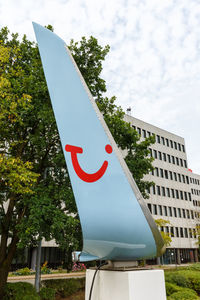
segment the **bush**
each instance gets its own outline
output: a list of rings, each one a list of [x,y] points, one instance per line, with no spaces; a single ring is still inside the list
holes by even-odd
[[[5,295],[3,299],[4,300],[39,300],[40,298],[37,294],[35,289],[32,285],[32,284],[25,282],[18,282],[16,283],[7,283],[5,290]]]
[[[165,281],[171,283],[175,284],[181,287],[186,287],[186,288],[188,287],[189,289],[190,285],[188,278],[184,275],[186,274],[182,274],[181,271],[176,271],[178,272],[165,272]]]
[[[42,283],[45,287],[54,289],[57,292],[55,293],[61,297],[66,297],[71,295],[84,288],[85,284],[85,278],[73,278],[69,279],[65,279],[47,280],[43,281]]]
[[[16,270],[16,271],[12,273],[15,275],[21,275],[21,276],[33,274],[34,272],[29,269],[28,267],[24,267],[26,268]]]
[[[181,291],[183,288],[180,287],[175,284],[167,282],[165,284],[166,288],[166,292],[167,296],[169,296],[174,293],[177,292]]]
[[[187,290],[183,289],[183,291],[181,291],[174,293],[169,297],[168,296],[168,300],[192,300],[199,299],[199,298],[195,292],[191,290]]]
[[[42,287],[40,291],[40,296],[41,300],[54,300],[55,298],[55,291],[56,293],[55,289],[52,288]]]

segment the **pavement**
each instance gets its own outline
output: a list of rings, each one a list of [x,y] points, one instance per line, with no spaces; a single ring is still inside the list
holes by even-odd
[[[41,277],[41,281],[44,280],[57,279],[61,279],[78,278],[85,277],[85,272],[75,272],[73,273],[64,273],[42,274]],[[8,277],[7,282],[28,282],[34,285],[35,279],[35,275],[28,275],[24,276],[12,276]]]

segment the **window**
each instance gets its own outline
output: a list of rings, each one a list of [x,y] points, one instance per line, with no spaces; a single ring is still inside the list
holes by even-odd
[[[169,148],[169,141],[166,137],[166,144]]]
[[[178,190],[174,190],[176,191],[176,198],[179,199],[179,194]]]
[[[188,232],[187,228],[184,228],[185,238],[188,238]]]
[[[178,217],[181,218],[181,209],[179,208],[177,208],[178,213]]]
[[[165,216],[169,215],[167,213],[167,207],[165,206],[163,206],[164,210],[164,216]]]
[[[151,158],[153,155],[152,154],[152,150],[153,149],[149,148]]]
[[[172,208],[170,207],[168,207],[169,211],[169,216],[172,217]]]
[[[171,148],[173,148],[173,141],[171,139],[170,142]]]
[[[171,171],[169,171],[171,181],[172,179],[173,181],[173,175]]]
[[[190,219],[190,214],[189,210],[185,210],[187,211],[187,218]]]
[[[180,164],[183,168],[183,161],[180,157]]]
[[[152,191],[155,196],[156,193],[154,184],[152,187]]]
[[[165,177],[167,180],[168,178],[168,171],[166,170],[164,171]]]
[[[135,131],[136,130],[136,126],[132,125],[132,127]]]
[[[183,144],[182,147],[182,151],[185,152],[185,148]]]
[[[180,158],[176,157],[176,163],[179,167],[179,159]]]
[[[147,205],[150,212],[152,213],[152,211],[151,204],[149,202]]]
[[[181,181],[181,174],[178,173],[178,179],[180,183]]]
[[[182,209],[182,212],[183,218],[186,218],[185,209]]]
[[[165,145],[165,141],[164,137],[161,137],[162,143],[164,145]]]
[[[181,145],[182,144],[178,143],[178,150],[181,151]]]
[[[162,196],[165,196],[165,187],[162,187]]]
[[[160,190],[160,186],[157,186],[157,195],[161,195]]]
[[[171,158],[169,154],[167,154],[169,164],[170,162],[171,164]]]
[[[177,227],[175,227],[176,233],[176,237],[179,237],[179,228]]]
[[[174,147],[177,151],[177,144],[178,143],[174,142]]]
[[[171,189],[171,194],[174,199],[175,197],[174,189]]]
[[[157,143],[160,143],[160,136],[158,135],[157,134],[156,139]]]
[[[174,178],[176,182],[177,180],[177,175],[174,171]]]
[[[147,133],[148,137],[152,136],[151,135],[151,134],[148,130]]]
[[[157,205],[154,204],[153,207],[154,212],[153,212],[156,216],[157,214]]]
[[[163,179],[164,175],[163,169],[161,169],[160,167],[160,175]]]
[[[146,137],[146,130],[142,129],[142,135],[145,139]]]
[[[192,194],[188,192],[189,200],[190,201],[192,201],[191,195]]]
[[[170,197],[170,189],[168,188],[166,188],[167,193],[167,197]]]
[[[187,193],[188,192],[184,192],[185,201],[186,200],[188,200]]]
[[[160,151],[158,151],[158,156],[161,161],[162,159],[162,155]]]
[[[194,214],[192,210],[191,211],[191,218],[194,219]]]
[[[175,164],[175,157],[173,156],[171,156],[172,160],[172,163]]]
[[[183,191],[180,191],[180,197],[183,201],[184,198],[183,197]]]
[[[183,238],[184,237],[183,233],[183,229],[184,228],[180,227],[180,237]]]
[[[159,176],[159,169],[157,167],[155,168],[156,176],[160,177]]]
[[[189,183],[189,178],[190,177],[186,176],[186,181],[188,185]]]
[[[182,177],[183,183],[185,183],[185,176],[183,174]]]
[[[175,206],[173,209],[174,213],[174,217],[177,217],[177,212]]]
[[[193,236],[192,235],[192,231],[193,230],[189,229],[189,237],[192,238]]]
[[[158,205],[158,214],[162,216],[162,206],[160,205]]]
[[[141,128],[137,127],[137,131],[140,136],[141,134]]]
[[[157,159],[157,151],[155,150],[153,150],[154,154],[154,158]]]
[[[184,160],[184,164],[185,168],[187,168],[187,164],[186,160]]]
[[[174,237],[174,227],[171,227],[170,230],[172,237]]]
[[[166,161],[166,155],[167,154],[163,153],[163,160]]]

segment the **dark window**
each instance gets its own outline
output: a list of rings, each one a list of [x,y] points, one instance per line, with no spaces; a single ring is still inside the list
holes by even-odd
[[[142,129],[142,134],[145,139],[146,137],[146,130]]]
[[[183,229],[184,228],[180,227],[180,237],[183,238],[184,237],[183,233]]]
[[[189,234],[190,238],[194,237],[192,235],[192,231],[193,230],[189,229]]]
[[[173,198],[175,198],[175,196],[174,189],[171,189],[171,193]]]
[[[157,151],[155,150],[153,150],[154,154],[154,158],[157,159]]]
[[[141,134],[141,128],[137,127],[137,131],[140,136]]]
[[[152,188],[153,194],[156,194],[155,187],[153,184]]]
[[[178,217],[181,218],[181,209],[180,208],[176,209],[178,210]]]
[[[180,197],[183,201],[184,198],[183,197],[183,191],[180,191]]]
[[[193,235],[195,239],[196,237],[196,231],[197,230],[193,229]]]
[[[174,213],[174,217],[177,217],[177,212],[175,206],[173,209]]]
[[[168,207],[169,211],[169,216],[172,217],[172,208],[170,207]]]
[[[185,201],[186,200],[188,200],[187,193],[188,192],[184,192]]]
[[[160,195],[161,195],[160,190],[160,186],[157,186],[157,194]]]
[[[190,214],[189,210],[185,210],[187,211],[187,218],[190,219]]]
[[[178,173],[178,179],[180,183],[181,181],[181,174]]]
[[[167,213],[167,207],[165,206],[163,206],[164,210],[164,216],[165,216],[169,215]]]
[[[171,227],[170,230],[172,238],[173,236],[174,238],[174,227]]]
[[[132,125],[132,127],[135,131],[136,130],[136,126]]]
[[[165,141],[164,137],[161,137],[162,143],[164,145],[165,145]]]
[[[148,137],[152,136],[151,135],[151,134],[148,130],[147,133]]]
[[[151,203],[150,205],[150,203],[146,204],[148,205],[148,208],[151,213],[152,213]]]
[[[158,214],[162,216],[162,206],[160,205],[158,205]]]
[[[160,136],[158,135],[157,134],[156,139],[157,143],[160,143]]]
[[[179,194],[178,190],[174,190],[176,191],[176,198],[179,199]]]
[[[169,141],[166,137],[166,143],[169,148]]]
[[[165,178],[168,179],[168,171],[166,170],[164,171],[165,175]]]
[[[157,205],[154,204],[153,207],[155,216],[156,214],[157,216]]]
[[[159,176],[159,169],[157,167],[155,168],[156,176],[160,177]]]
[[[169,164],[170,162],[171,164],[171,158],[169,154],[167,154]]]
[[[186,176],[182,175],[183,183],[185,183],[185,177]]]
[[[166,161],[166,155],[167,154],[163,153],[163,160]]]
[[[190,177],[186,176],[186,181],[188,185],[189,183],[189,178]]]
[[[176,182],[177,180],[177,175],[174,171],[174,178]]]
[[[167,197],[170,197],[170,189],[168,188],[166,188],[167,193]]]
[[[180,157],[180,164],[183,168],[183,161]]]
[[[161,169],[160,167],[160,175],[163,179],[164,175],[163,169]]]
[[[176,157],[176,163],[179,167],[179,159],[180,158]]]
[[[178,143],[178,147],[179,151],[181,151],[181,147],[180,143]]]
[[[183,218],[186,218],[185,209],[182,209],[182,212]]]
[[[186,160],[184,160],[184,164],[185,168],[187,168],[187,164]]]
[[[191,211],[191,218],[194,219],[194,214],[192,210]]]
[[[176,231],[176,237],[179,237],[179,228],[177,227],[175,227]]]
[[[162,155],[160,151],[158,151],[158,156],[161,161],[162,159]]]
[[[175,157],[173,156],[171,156],[172,160],[172,163],[175,164]]]
[[[171,148],[173,148],[173,141],[171,139],[170,142]]]
[[[174,147],[177,151],[177,144],[178,143],[174,142]]]
[[[192,201],[191,195],[192,194],[188,192],[189,200],[190,201]]]
[[[162,196],[165,196],[165,187],[162,187]]]
[[[149,148],[151,158],[153,155],[152,154],[152,150],[153,149]]]
[[[173,174],[170,170],[169,172],[171,181],[172,179],[173,181]]]
[[[183,152],[185,152],[185,148],[183,144],[182,147]]]
[[[188,238],[188,232],[187,228],[184,228],[185,238]]]

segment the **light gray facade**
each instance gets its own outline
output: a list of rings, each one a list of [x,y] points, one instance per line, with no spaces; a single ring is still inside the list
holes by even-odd
[[[156,143],[150,147],[151,155],[154,159],[153,165],[155,169],[151,174],[145,175],[144,179],[146,180],[155,182],[155,186],[150,188],[150,198],[145,200],[148,207],[155,219],[164,219],[171,223],[164,228],[164,231],[171,233],[172,242],[163,258],[164,262],[171,263],[178,263],[192,261],[197,261],[198,257],[198,248],[196,236],[196,226],[199,222],[200,204],[200,175],[194,174],[188,169],[188,165],[184,138],[176,135],[140,120],[128,115],[125,116],[125,121],[129,122],[134,129],[136,129],[141,136],[141,140],[150,135],[155,134],[156,139]]]

